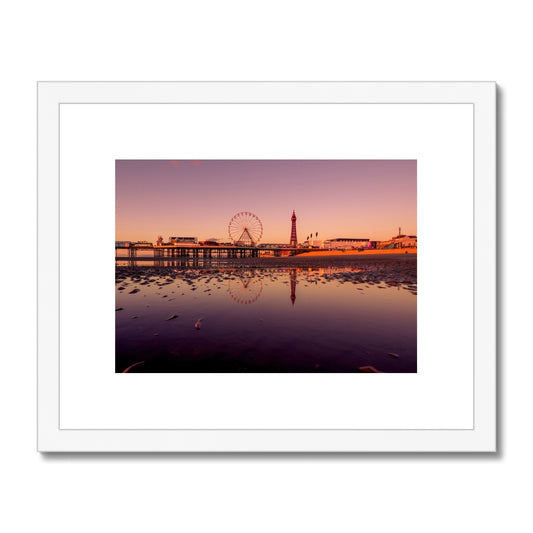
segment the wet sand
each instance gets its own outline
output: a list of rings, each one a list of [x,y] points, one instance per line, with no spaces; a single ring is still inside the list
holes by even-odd
[[[416,372],[416,305],[417,283],[415,254],[347,255],[340,256],[231,259],[224,264],[218,263],[151,266],[146,262],[116,268],[116,372]]]
[[[310,256],[302,255],[278,258],[271,257],[259,258],[223,259],[198,263],[169,261],[167,266],[152,266],[140,264],[133,266],[116,266],[116,283],[127,276],[146,277],[153,275],[167,275],[171,279],[182,276],[185,271],[187,277],[192,278],[209,274],[215,279],[220,271],[230,269],[236,271],[254,269],[276,269],[280,268],[325,269],[333,271],[337,269],[352,269],[348,272],[329,273],[333,276],[338,276],[356,283],[377,282],[384,282],[390,285],[399,285],[414,286],[417,282],[417,259],[416,254],[386,254],[380,255],[347,254],[330,256]]]

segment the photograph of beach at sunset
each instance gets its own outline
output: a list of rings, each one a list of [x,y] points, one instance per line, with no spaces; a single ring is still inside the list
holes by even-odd
[[[115,372],[120,373],[242,373],[257,372],[412,373],[417,372],[417,160],[117,160],[115,164],[116,194],[115,259],[116,326],[115,331]]]

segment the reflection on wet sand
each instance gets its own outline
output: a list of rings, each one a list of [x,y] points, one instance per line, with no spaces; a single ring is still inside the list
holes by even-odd
[[[242,304],[251,304],[257,301],[261,295],[263,288],[262,279],[254,277],[253,271],[246,274],[236,276],[238,281],[232,280],[228,280],[228,292],[233,301]],[[292,269],[289,271],[290,281],[290,299],[293,305],[294,305],[296,298],[297,273],[299,269]]]
[[[116,372],[143,372],[416,372],[416,258],[383,261],[325,266],[262,268],[208,265],[197,268],[175,264],[163,267],[127,264],[116,268]],[[299,306],[295,305],[297,284]]]
[[[292,304],[293,305],[294,305],[296,298],[296,286],[297,280],[296,282],[297,274],[297,269],[292,269],[290,272],[291,295],[290,297]]]
[[[251,272],[246,275],[241,275],[237,277],[237,280],[228,280],[228,292],[233,301],[242,304],[250,304],[255,302],[260,296],[263,289],[262,280],[254,277],[253,272]]]

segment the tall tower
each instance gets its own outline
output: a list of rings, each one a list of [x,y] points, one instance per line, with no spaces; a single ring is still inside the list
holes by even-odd
[[[296,225],[296,221],[297,219],[294,210],[291,218],[292,224],[291,230],[290,245],[292,247],[296,247],[298,243],[297,238]]]

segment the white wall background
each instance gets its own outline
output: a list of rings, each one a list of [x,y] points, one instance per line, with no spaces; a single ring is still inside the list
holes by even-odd
[[[0,372],[0,399],[3,434],[0,444],[0,528],[5,531],[77,532],[112,531],[273,531],[454,532],[531,529],[527,483],[532,473],[530,415],[533,360],[531,353],[531,212],[532,192],[531,125],[533,121],[530,18],[526,2],[449,1],[441,3],[420,1],[330,2],[271,0],[259,6],[249,1],[202,2],[94,0],[86,3],[51,0],[47,2],[20,1],[3,8],[0,23],[0,132],[2,193],[0,197],[0,225],[2,241],[0,326],[3,343]],[[41,456],[35,452],[35,115],[35,80],[46,80],[496,80],[500,85],[500,318],[501,452],[496,456],[393,455],[327,456]]]

